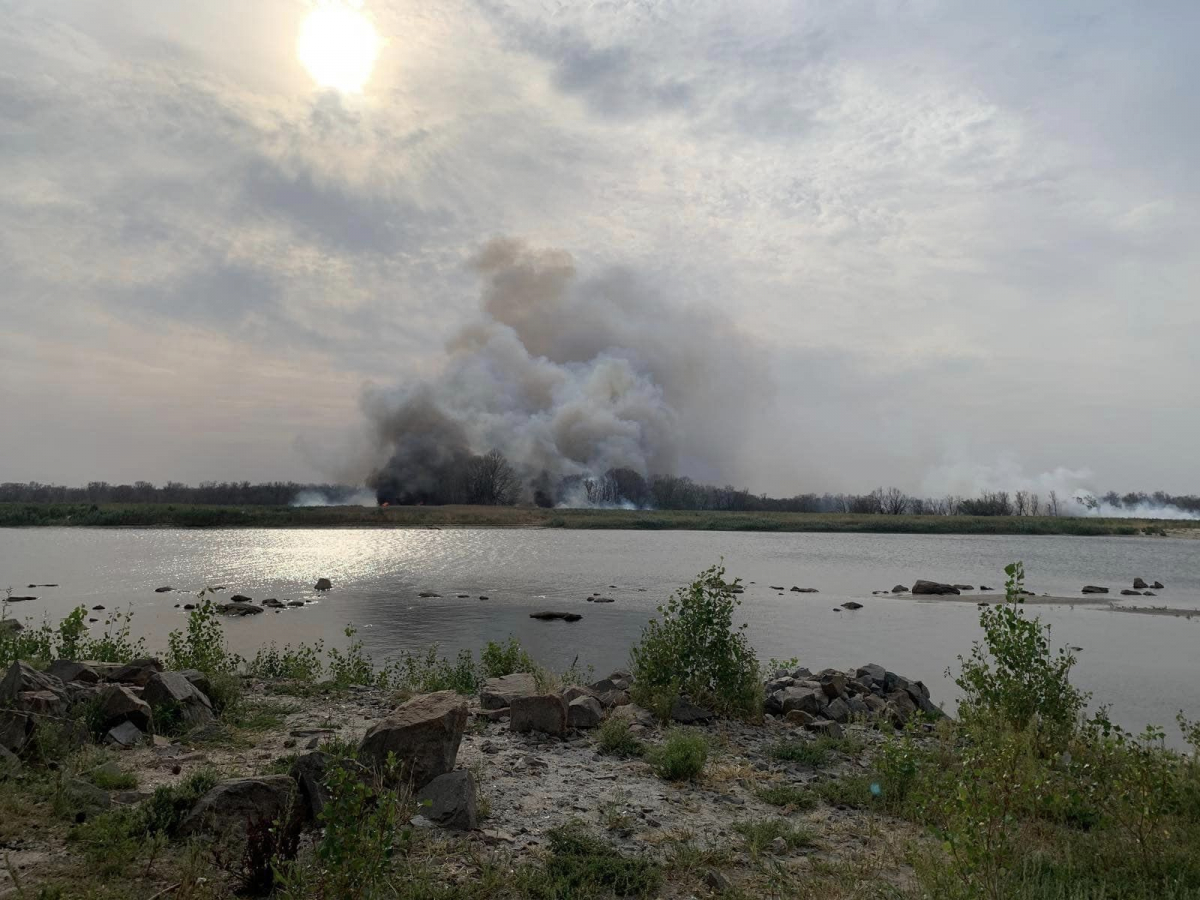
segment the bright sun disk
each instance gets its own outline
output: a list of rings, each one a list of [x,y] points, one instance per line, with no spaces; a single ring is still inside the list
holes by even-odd
[[[318,85],[345,93],[360,93],[370,76],[378,55],[380,43],[378,35],[370,20],[360,11],[348,5],[327,4],[314,9],[306,18],[301,27],[297,43],[297,53],[301,62]]]

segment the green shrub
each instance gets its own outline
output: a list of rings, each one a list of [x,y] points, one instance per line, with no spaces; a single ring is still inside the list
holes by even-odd
[[[323,642],[319,641],[314,645],[301,645],[293,649],[289,644],[280,649],[274,644],[259,649],[247,667],[247,674],[253,677],[268,679],[289,679],[307,682],[316,682],[320,680],[323,670],[322,656],[323,650]]]
[[[726,583],[724,567],[714,566],[704,572],[688,587],[680,590],[665,604],[659,607],[660,618],[652,620],[644,627],[640,642],[631,651],[634,699],[646,707],[661,705],[662,699],[682,694],[721,713],[753,717],[761,714],[763,695],[757,658],[744,633],[745,625],[733,626],[733,614],[740,602],[736,590],[740,582]]]
[[[613,897],[642,898],[654,896],[661,882],[661,869],[651,860],[625,856],[609,844],[586,834],[579,825],[552,829],[549,833],[550,854],[542,866],[528,866],[518,870],[516,881],[517,895],[535,900],[588,900]]]
[[[785,819],[778,818],[738,822],[733,825],[733,830],[741,836],[745,842],[746,848],[752,857],[756,858],[766,851],[777,838],[783,838],[788,848],[792,849],[813,844],[813,838],[809,830],[793,825]]]
[[[1049,648],[1049,626],[1043,626],[1039,620],[1026,618],[1019,604],[1023,598],[1024,569],[1020,562],[1007,566],[1007,599],[1005,603],[982,608],[979,621],[985,633],[984,642],[974,644],[969,658],[959,657],[962,669],[955,682],[964,694],[959,706],[959,717],[968,722],[982,722],[985,729],[989,720],[997,720],[1016,730],[1034,729],[1045,750],[1061,750],[1076,727],[1088,696],[1070,685],[1069,676],[1076,659],[1064,648],[1053,654]]]
[[[797,763],[815,768],[821,766],[829,759],[829,748],[819,740],[808,741],[790,740],[782,740],[775,743],[768,748],[768,754],[771,758],[782,761]]]
[[[540,667],[511,634],[507,641],[501,643],[489,641],[480,653],[480,674],[482,678],[500,677],[516,673],[536,673]]]
[[[650,748],[645,754],[648,761],[658,776],[667,780],[678,781],[694,779],[702,772],[708,758],[709,744],[703,735],[679,729],[671,731],[663,744]]]
[[[788,783],[775,783],[755,789],[757,798],[768,804],[795,810],[802,810],[812,808],[816,803],[816,798],[812,791],[807,788]]]
[[[600,752],[610,755],[626,757],[642,756],[645,750],[645,745],[631,734],[629,721],[611,716],[604,721],[596,732],[597,746]]]
[[[168,670],[196,669],[210,676],[235,672],[240,662],[238,657],[228,651],[223,630],[216,607],[207,595],[209,588],[199,591],[196,607],[189,612],[186,630],[182,632],[175,630],[168,635],[168,649],[165,661]]]

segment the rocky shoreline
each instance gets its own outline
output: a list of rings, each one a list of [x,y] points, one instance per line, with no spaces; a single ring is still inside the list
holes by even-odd
[[[525,672],[492,679],[473,697],[445,691],[404,700],[373,687],[349,687],[308,697],[300,685],[284,680],[246,679],[242,687],[249,702],[286,709],[277,723],[252,735],[215,717],[203,674],[194,671],[166,672],[155,658],[122,665],[58,661],[42,672],[22,662],[11,664],[0,685],[0,753],[9,778],[22,778],[23,758],[39,745],[39,729],[86,718],[117,769],[137,773],[137,790],[103,790],[83,777],[70,779],[64,789],[77,807],[76,823],[116,807],[150,802],[155,789],[174,785],[201,771],[218,770],[222,777],[183,814],[177,838],[201,835],[244,843],[260,818],[289,821],[310,840],[318,829],[330,765],[353,766],[368,777],[395,763],[391,775],[423,801],[411,822],[420,832],[443,834],[463,853],[485,850],[518,859],[543,851],[551,830],[575,822],[603,831],[622,852],[651,855],[682,834],[702,849],[736,844],[739,823],[789,816],[816,828],[822,839],[803,847],[773,846],[774,863],[800,870],[858,853],[862,811],[825,804],[801,812],[782,809],[761,798],[771,785],[808,790],[863,771],[873,747],[912,720],[927,732],[940,714],[923,686],[872,663],[846,672],[797,667],[772,673],[762,689],[766,711],[761,724],[721,719],[683,697],[673,703],[667,723],[631,702],[629,673],[547,692]],[[695,781],[671,782],[658,778],[645,760],[601,753],[593,729],[609,719],[625,723],[632,738],[654,747],[674,728],[705,735],[714,758]],[[41,870],[70,869],[73,846],[51,833],[5,844],[12,870],[29,885]],[[772,748],[788,743],[822,749],[818,766],[781,758]],[[713,880],[755,881],[758,868],[714,870]],[[0,898],[12,894],[11,874],[0,876]],[[71,739],[82,746],[93,738],[82,730]],[[158,734],[168,719],[177,737]],[[907,878],[900,864],[894,877]]]

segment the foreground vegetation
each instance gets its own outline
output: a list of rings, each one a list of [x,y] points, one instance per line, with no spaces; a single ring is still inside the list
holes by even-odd
[[[327,739],[322,748],[340,762],[326,779],[331,794],[314,834],[302,842],[279,821],[236,852],[184,839],[178,829],[184,813],[222,774],[205,768],[157,789],[141,803],[107,809],[90,806],[88,785],[108,791],[132,788],[140,776],[121,767],[119,755],[71,737],[76,727],[44,728],[17,770],[0,767],[0,846],[15,847],[40,828],[65,840],[69,853],[24,883],[14,874],[12,897],[27,898],[227,897],[231,894],[360,900],[459,900],[707,896],[836,898],[885,897],[907,900],[1200,900],[1200,725],[1178,718],[1189,751],[1171,751],[1159,727],[1132,735],[1115,726],[1071,680],[1075,660],[1021,604],[1024,570],[1016,563],[1007,570],[1006,602],[981,610],[982,639],[961,658],[953,675],[963,695],[955,719],[914,720],[903,731],[858,729],[850,737],[816,737],[762,722],[762,679],[767,675],[737,626],[738,586],[713,567],[665,603],[632,652],[635,697],[665,721],[670,699],[684,695],[745,724],[717,732],[695,727],[633,734],[628,718],[610,716],[594,734],[595,749],[682,792],[699,780],[710,794],[731,780],[753,784],[755,796],[779,815],[731,820],[725,844],[702,843],[687,834],[648,835],[639,854],[620,850],[605,836],[575,823],[550,829],[540,851],[515,857],[407,824],[422,807],[378,773],[365,780],[353,766],[354,746]],[[244,690],[251,681],[288,700],[350,696],[362,686],[403,696],[436,689],[476,694],[484,677],[529,671],[544,691],[583,680],[580,672],[547,673],[512,639],[446,660],[433,650],[379,666],[365,654],[350,629],[347,647],[267,647],[247,661],[227,652],[220,622],[203,596],[186,628],[171,634],[163,659],[169,668],[195,668],[208,675],[226,739],[250,747],[255,733],[282,726],[284,701],[255,701]],[[146,652],[130,635],[128,618],[113,618],[92,635],[79,610],[57,625],[0,633],[0,661],[82,658],[122,662]],[[849,861],[834,850],[832,807],[854,817],[854,831],[892,854],[886,861]],[[738,728],[772,736],[758,766],[722,761]],[[614,836],[637,828],[636,819],[614,807],[603,826]],[[802,872],[782,862],[797,851],[812,852]],[[154,726],[169,735],[175,726],[168,718]],[[291,760],[284,757],[270,771],[286,772]],[[843,757],[855,764],[830,770]]]
[[[198,527],[535,527],[581,529],[610,529],[941,534],[1106,535],[1164,535],[1167,529],[1178,532],[1200,529],[1200,521],[1046,516],[894,515],[831,513],[594,509],[549,509],[520,506],[467,506],[317,507],[107,503],[0,503],[0,527],[52,526]]]

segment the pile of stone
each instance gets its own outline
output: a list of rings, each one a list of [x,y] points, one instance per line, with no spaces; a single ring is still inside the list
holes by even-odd
[[[899,729],[918,711],[930,716],[942,716],[942,711],[931,702],[928,688],[921,682],[907,679],[876,664],[868,664],[852,672],[827,669],[815,674],[805,667],[777,671],[766,683],[766,712],[818,733],[840,735],[842,725],[857,719],[888,722]]]
[[[166,672],[158,659],[145,658],[122,665],[99,662],[56,660],[43,672],[20,660],[11,664],[0,684],[0,747],[17,756],[28,746],[38,728],[47,723],[64,724],[79,729],[78,740],[81,745],[91,739],[79,714],[84,705],[95,705],[95,722],[103,732],[103,742],[120,748],[141,744],[154,726],[156,713],[160,719],[167,716],[189,730],[214,721],[207,677],[195,670]]]

